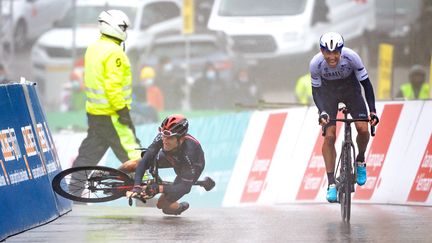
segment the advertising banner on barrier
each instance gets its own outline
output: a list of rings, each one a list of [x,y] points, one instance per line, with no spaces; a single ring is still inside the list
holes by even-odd
[[[36,226],[53,219],[71,208],[70,201],[57,201],[51,188],[51,177],[61,169],[44,115],[38,100],[34,85],[26,84],[13,84],[11,85],[0,85],[0,109],[3,113],[0,117],[0,163],[1,167],[0,172],[0,239]]]
[[[224,200],[224,206],[235,206],[255,204],[273,204],[307,202],[326,202],[325,196],[327,185],[326,172],[321,150],[323,139],[320,126],[316,123],[317,115],[315,106],[280,110],[260,111],[253,114],[244,138]],[[363,187],[356,186],[356,191],[353,195],[353,202],[366,203],[379,203],[432,205],[432,200],[430,193],[432,186],[432,176],[430,172],[432,167],[431,143],[432,137],[432,101],[401,101],[397,102],[377,102],[377,111],[381,121],[377,127],[376,136],[371,138],[366,153],[368,180]],[[343,138],[343,128],[337,130],[336,149],[339,155]],[[283,122],[272,122],[275,118],[284,113]],[[353,124],[352,136],[354,143],[357,135]],[[263,158],[260,151],[265,148],[267,152]]]

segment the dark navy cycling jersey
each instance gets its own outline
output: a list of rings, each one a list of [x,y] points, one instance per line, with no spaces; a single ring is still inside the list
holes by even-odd
[[[359,55],[350,48],[343,47],[341,52],[340,59],[336,67],[330,67],[321,52],[315,55],[310,62],[310,68],[313,98],[316,105],[320,113],[325,112],[329,114],[331,119],[336,116],[338,103],[342,102],[346,104],[355,118],[363,118],[367,117],[367,111],[361,91],[361,86],[363,86],[368,106],[370,112],[375,112],[375,99],[373,89],[366,70]]]
[[[167,152],[163,151],[162,135],[158,134],[146,152],[136,168],[135,185],[140,185],[143,176],[146,170],[148,170],[151,165],[155,160],[158,164],[159,168],[173,168],[177,176],[184,182],[191,185],[197,180],[204,168],[205,164],[205,159],[203,150],[198,140],[189,134],[185,135],[185,139],[181,145],[173,151]]]

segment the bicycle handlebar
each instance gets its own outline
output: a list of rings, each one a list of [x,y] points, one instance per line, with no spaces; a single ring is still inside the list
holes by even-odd
[[[215,181],[211,178],[210,177],[206,177],[202,180],[199,180],[194,183],[193,185],[202,187],[207,191],[209,191],[213,189],[215,185]],[[154,195],[150,196],[146,198],[140,195],[137,195],[133,197],[134,198],[135,198],[145,202],[146,199],[149,199],[154,197]],[[132,201],[132,197],[128,200],[129,206],[132,206]]]
[[[330,119],[330,121],[334,121],[339,122],[349,123],[361,121],[366,122],[370,122],[370,119],[364,118],[352,119],[342,118],[338,118],[336,119]],[[371,126],[371,130],[370,132],[371,136],[375,136],[375,126]],[[325,136],[326,132],[325,126],[322,126],[322,136]]]

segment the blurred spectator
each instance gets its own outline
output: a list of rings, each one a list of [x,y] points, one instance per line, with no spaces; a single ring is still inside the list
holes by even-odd
[[[312,92],[311,77],[309,73],[307,73],[299,78],[296,83],[295,91],[296,97],[298,102],[303,105],[307,105],[311,104],[312,100]]]
[[[255,81],[251,77],[249,72],[247,68],[241,68],[237,73],[236,78],[233,83],[232,95],[229,96],[234,101],[232,105],[237,104],[249,105],[253,105],[257,104],[259,97],[258,89]]]
[[[84,83],[84,59],[81,58],[76,61],[72,70],[69,78],[69,82],[65,83],[61,92],[61,98],[60,111],[66,112],[67,111],[74,111],[85,110],[86,98]]]
[[[9,81],[8,77],[7,72],[4,65],[0,63],[0,84],[5,84],[9,83]]]
[[[398,98],[403,98],[407,100],[420,99],[430,99],[429,94],[430,86],[426,79],[426,71],[424,67],[420,65],[413,65],[409,72],[409,82],[401,84],[399,91],[397,95]]]
[[[192,87],[190,96],[191,100],[191,104],[193,109],[215,109],[222,108],[223,104],[226,99],[223,95],[224,86],[219,77],[219,75],[215,67],[211,62],[207,62],[202,73],[202,76],[194,82]]]
[[[181,106],[181,102],[184,97],[184,93],[182,88],[184,81],[184,77],[177,77],[173,74],[175,74],[175,70],[173,70],[173,65],[169,57],[161,57],[158,62],[158,64],[155,70],[157,74],[155,78],[155,85],[159,86],[164,96],[164,106],[165,110],[179,109]]]
[[[164,110],[164,97],[161,90],[155,83],[156,74],[154,69],[151,67],[144,67],[140,73],[140,79],[139,86],[136,90],[137,94],[137,100],[140,102],[144,102],[151,106],[159,112]]]
[[[151,106],[146,103],[137,102],[134,99],[131,105],[131,110],[130,112],[131,118],[134,124],[139,125],[150,123],[154,123],[159,121],[159,117],[158,113],[155,108]]]

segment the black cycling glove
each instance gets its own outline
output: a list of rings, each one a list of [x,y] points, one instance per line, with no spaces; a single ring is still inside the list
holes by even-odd
[[[159,193],[159,185],[156,183],[151,183],[147,185],[145,190],[145,194],[149,196],[153,196]]]
[[[329,120],[329,115],[324,111],[322,112],[321,113],[318,120],[319,125],[321,125],[321,119],[323,119],[328,122]]]
[[[379,123],[379,119],[377,115],[372,113],[371,115],[370,113],[370,118],[371,122],[373,120],[377,121],[375,122],[375,126]]]

